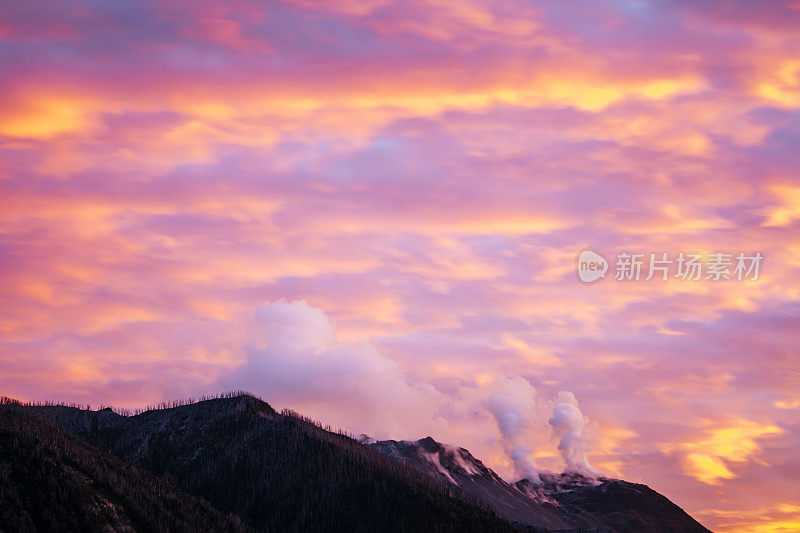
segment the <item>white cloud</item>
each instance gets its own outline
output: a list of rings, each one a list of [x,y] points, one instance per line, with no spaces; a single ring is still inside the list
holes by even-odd
[[[244,363],[223,379],[226,386],[243,389],[259,395],[277,407],[288,407],[342,428],[379,436],[419,429],[421,424],[433,420],[439,394],[431,386],[410,384],[398,364],[367,343],[347,343],[337,341],[335,326],[322,309],[310,305],[304,301],[280,301],[264,304],[257,312]]]

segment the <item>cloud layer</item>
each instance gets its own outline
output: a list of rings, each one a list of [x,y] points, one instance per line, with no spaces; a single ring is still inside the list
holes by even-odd
[[[797,500],[800,391],[800,159],[800,13],[795,2],[584,2],[491,0],[383,1],[168,2],[5,3],[0,14],[0,390],[13,396],[135,406],[226,386],[255,388],[269,400],[359,431],[416,439],[424,433],[468,448],[508,477],[526,470],[522,458],[540,468],[588,467],[652,485],[719,532],[787,525]],[[660,281],[579,283],[574,261],[585,248],[603,253],[760,252],[765,258],[758,282]],[[519,388],[532,404],[520,439],[491,397]],[[568,398],[548,404],[561,390],[574,392],[581,410]]]

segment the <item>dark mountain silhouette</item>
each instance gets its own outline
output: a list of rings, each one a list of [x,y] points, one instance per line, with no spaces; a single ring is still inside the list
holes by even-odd
[[[667,498],[645,485],[601,477],[597,479],[587,478],[579,474],[541,474],[540,484],[534,484],[525,479],[519,481],[514,485],[536,499],[553,502],[576,520],[572,521],[586,528],[615,532],[634,531],[644,533],[656,533],[666,531],[678,533],[701,533],[709,531]]]
[[[468,492],[442,484],[410,467],[402,465],[347,436],[326,429],[292,412],[277,413],[266,403],[247,394],[161,409],[150,410],[134,416],[122,416],[109,409],[91,411],[65,406],[27,407],[28,412],[47,418],[77,437],[113,454],[134,466],[168,478],[187,493],[201,497],[224,513],[234,513],[255,530],[266,531],[518,531],[523,529],[502,519]]]
[[[221,513],[206,502],[181,492],[172,483],[141,471],[61,430],[53,424],[30,415],[17,406],[5,404],[0,407],[0,530],[9,532],[62,531],[220,531],[238,532],[249,530],[238,517]]]
[[[574,529],[610,532],[660,532],[703,533],[709,531],[668,499],[645,485],[606,478],[591,478],[576,474],[562,474],[542,473],[537,484],[524,479],[514,484],[507,483],[464,448],[457,448],[441,444],[429,437],[415,441],[380,441],[370,443],[372,447],[441,481],[465,489],[485,502],[504,518],[549,529]]]
[[[564,530],[573,527],[556,506],[534,500],[514,486],[508,483],[474,457],[465,449],[445,446],[428,437],[417,441],[381,441],[370,444],[377,450],[405,464],[412,466],[444,483],[458,486],[470,492],[493,508],[499,515],[509,520],[530,524],[553,530]]]
[[[554,474],[535,484],[525,481],[509,484],[464,449],[444,445],[430,439],[365,443],[290,411],[279,413],[256,397],[238,393],[192,403],[165,405],[130,416],[107,408],[97,411],[61,405],[25,406],[7,403],[0,407],[4,445],[0,451],[0,530],[52,531],[52,523],[69,523],[61,531],[220,531],[250,528],[260,531],[521,531],[700,532],[708,531],[666,498],[644,486],[613,480]],[[36,478],[46,489],[40,493],[23,480]],[[61,485],[77,488],[59,492]],[[28,447],[39,451],[27,455]]]

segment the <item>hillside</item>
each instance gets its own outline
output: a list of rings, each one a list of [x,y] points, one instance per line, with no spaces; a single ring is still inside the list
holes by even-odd
[[[608,478],[589,478],[576,474],[541,473],[537,484],[524,479],[512,484],[508,483],[472,455],[468,450],[438,443],[430,437],[414,441],[380,441],[371,443],[372,447],[402,463],[412,466],[432,477],[470,492],[488,505],[504,518],[553,530],[567,530],[600,531],[612,533],[655,533],[667,531],[677,533],[708,533],[707,529],[667,498],[646,486]]]
[[[4,450],[0,458],[2,518],[7,530],[50,530],[53,523],[69,524],[61,530],[167,531],[224,530],[295,531],[532,531],[632,533],[705,533],[709,531],[667,498],[644,485],[606,478],[589,478],[575,474],[542,473],[538,481],[507,482],[465,449],[442,444],[429,437],[415,441],[385,441],[357,440],[289,411],[278,413],[267,403],[248,394],[235,394],[191,403],[166,405],[130,416],[106,408],[96,411],[60,405],[23,406],[16,404],[2,405]],[[45,488],[37,493],[28,480]]]
[[[503,520],[468,492],[446,485],[392,459],[346,436],[326,430],[295,414],[276,412],[266,403],[247,394],[235,397],[214,399],[167,409],[150,410],[134,416],[121,416],[109,410],[91,411],[61,406],[30,407],[30,411],[46,416],[73,434],[106,450],[135,466],[173,480],[183,491],[202,497],[223,512],[237,514],[247,524],[261,531],[513,531],[521,529]]]
[[[239,532],[248,530],[237,517],[221,513],[205,502],[181,492],[173,484],[137,469],[64,432],[52,424],[25,413],[19,406],[5,404],[0,407],[0,531],[17,532],[56,531],[221,531]]]

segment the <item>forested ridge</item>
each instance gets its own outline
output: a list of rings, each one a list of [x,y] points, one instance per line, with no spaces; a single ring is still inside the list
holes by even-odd
[[[245,531],[249,529],[238,517],[220,512],[202,500],[184,493],[169,481],[133,467],[64,431],[53,424],[26,412],[19,406],[5,402],[0,408],[0,530],[9,532],[58,531],[202,531]]]
[[[362,444],[347,435],[333,431],[288,410],[278,414],[267,403],[248,395],[234,395],[140,412],[130,417],[107,408],[96,411],[65,405],[22,405],[6,401],[1,410],[3,447],[0,460],[3,469],[1,501],[11,511],[0,515],[0,525],[9,531],[97,531],[110,522],[115,530],[170,531],[242,530],[247,527],[263,531],[533,531],[501,519],[475,497],[453,486],[449,487]],[[23,483],[22,479],[37,480],[45,489],[41,491]],[[51,526],[57,522],[66,524],[60,529]]]

